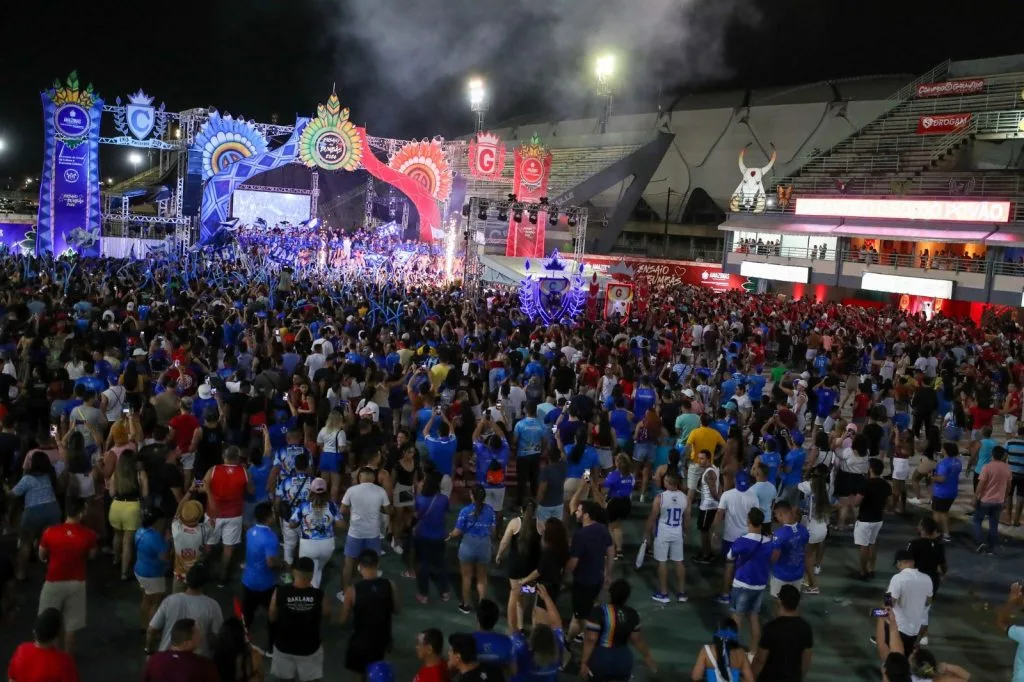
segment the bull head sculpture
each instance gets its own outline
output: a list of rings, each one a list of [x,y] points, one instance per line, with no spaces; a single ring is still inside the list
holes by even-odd
[[[767,165],[760,167],[749,168],[744,161],[745,154],[750,143],[739,152],[738,165],[743,178],[731,198],[730,207],[731,211],[751,211],[755,213],[761,213],[765,211],[767,201],[763,181],[764,175],[770,171],[774,165],[777,155],[774,145]]]

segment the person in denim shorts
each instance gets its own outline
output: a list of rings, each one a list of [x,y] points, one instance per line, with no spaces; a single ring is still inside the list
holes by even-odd
[[[491,549],[497,521],[495,510],[485,502],[486,492],[482,486],[478,485],[472,491],[473,503],[463,508],[458,515],[455,527],[448,536],[448,539],[462,538],[459,548],[458,557],[460,564],[462,592],[459,609],[464,615],[474,612],[471,603],[471,589],[475,578],[479,601],[485,598],[488,579],[488,570],[492,557]]]

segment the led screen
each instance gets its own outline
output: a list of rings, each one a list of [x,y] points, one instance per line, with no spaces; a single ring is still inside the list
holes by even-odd
[[[232,204],[232,217],[239,218],[243,224],[255,224],[260,217],[270,226],[286,221],[292,224],[297,224],[310,219],[310,195],[239,189],[233,193]]]

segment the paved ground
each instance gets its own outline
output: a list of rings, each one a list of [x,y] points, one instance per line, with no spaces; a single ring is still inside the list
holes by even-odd
[[[977,680],[1009,680],[1014,648],[994,627],[994,610],[1002,600],[1011,581],[1019,578],[1024,543],[1012,538],[995,558],[975,555],[962,525],[954,529],[954,541],[949,547],[950,573],[934,609],[930,648],[941,658],[967,667]],[[829,540],[820,596],[804,597],[803,612],[815,628],[816,642],[811,680],[879,680],[877,656],[867,637],[874,631],[869,610],[878,605],[892,571],[891,558],[896,548],[910,539],[920,511],[905,518],[889,515],[881,536],[878,578],[870,585],[849,579],[857,558],[848,533]],[[633,605],[640,611],[648,638],[661,669],[658,679],[687,679],[698,648],[715,628],[724,608],[712,601],[721,581],[721,566],[688,565],[690,604],[663,606],[649,600],[655,576],[652,564],[635,571],[629,561],[616,565],[616,573],[627,578],[634,587]],[[105,559],[92,567],[89,590],[89,627],[80,637],[79,665],[83,680],[138,680],[143,661],[142,640],[138,623],[138,588],[133,584],[119,584]],[[405,612],[398,618],[395,650],[392,657],[400,680],[410,680],[415,671],[413,636],[421,629],[433,625],[448,633],[473,628],[472,618],[458,613],[455,602],[422,606],[414,601],[412,581],[399,578],[400,560],[390,553],[383,562],[386,573],[398,580]],[[0,628],[0,653],[7,661],[17,643],[29,637],[42,573],[37,564],[30,579],[19,591],[22,607],[15,626]],[[326,628],[328,680],[351,679],[343,670],[344,649],[350,632],[332,624]],[[496,570],[492,577],[492,594],[500,600],[507,595],[506,581]],[[211,592],[230,613],[231,588]],[[639,510],[637,522],[626,542],[635,548]],[[337,572],[328,582],[328,593],[337,591]],[[642,666],[638,666],[637,680],[648,678]],[[562,598],[563,613],[568,609],[567,598]]]

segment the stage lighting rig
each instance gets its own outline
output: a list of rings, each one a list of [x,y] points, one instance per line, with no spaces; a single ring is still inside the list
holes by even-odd
[[[538,209],[537,205],[532,205],[528,210],[528,219],[531,224],[537,224],[538,220]]]
[[[489,206],[487,202],[479,202],[478,219],[481,220],[487,220],[488,214],[488,210]]]
[[[462,215],[463,217],[468,219],[470,215],[471,208],[470,204],[465,204],[462,208]]]
[[[498,209],[498,219],[501,221],[508,221],[508,209],[507,205],[501,205]]]
[[[517,204],[513,209],[513,220],[517,223],[522,223],[523,212],[522,207]]]
[[[572,211],[567,213],[567,223],[568,227],[573,228],[577,227],[578,221],[577,217],[576,212]]]
[[[548,221],[551,226],[554,226],[558,224],[559,214],[557,210],[552,210],[548,212]]]

